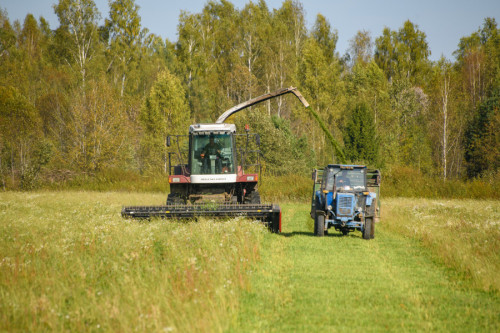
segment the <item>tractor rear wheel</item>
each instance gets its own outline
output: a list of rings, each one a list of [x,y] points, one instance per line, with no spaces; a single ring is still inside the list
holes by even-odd
[[[375,223],[374,218],[370,218],[371,222],[371,228],[370,239],[374,239],[375,227]]]
[[[363,231],[363,236],[362,234],[363,239],[371,239],[372,234],[373,222],[373,218],[365,218],[364,228]]]
[[[315,236],[321,237],[324,236],[324,228],[325,216],[321,214],[316,214],[314,228],[314,232]]]

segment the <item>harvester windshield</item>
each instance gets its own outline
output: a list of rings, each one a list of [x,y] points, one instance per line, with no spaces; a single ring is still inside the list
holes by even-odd
[[[191,145],[191,174],[222,174],[235,173],[233,147],[233,137],[230,133],[216,134],[211,133],[206,135],[202,134],[193,135]]]

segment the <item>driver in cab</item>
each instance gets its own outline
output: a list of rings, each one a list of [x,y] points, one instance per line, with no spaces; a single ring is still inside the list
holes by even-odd
[[[342,171],[341,175],[337,178],[337,186],[340,187],[350,187],[350,180],[347,171]]]
[[[205,146],[200,155],[203,163],[204,169],[208,171],[210,162],[210,156],[216,156],[218,160],[218,163],[216,164],[216,168],[220,170],[220,168],[221,148],[219,144],[215,142],[215,139],[213,135],[210,135],[209,139],[209,143]]]

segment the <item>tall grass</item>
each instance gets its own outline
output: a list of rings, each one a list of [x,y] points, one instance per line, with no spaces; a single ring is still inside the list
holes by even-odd
[[[467,180],[452,179],[444,180],[442,178],[425,175],[415,169],[403,167],[396,167],[389,170],[382,170],[382,176],[381,193],[382,199],[388,197],[414,197],[437,198],[482,199],[500,199],[500,174],[486,178]],[[67,171],[45,173],[38,181],[37,187],[40,189],[55,190],[121,191],[144,192],[154,192],[169,193],[168,175],[162,173],[156,174],[141,175],[137,172],[117,169],[107,169],[92,174],[80,173],[74,173]],[[310,173],[305,174],[291,174],[278,176],[264,174],[260,176],[259,190],[264,200],[269,201],[281,201],[300,200],[306,202],[311,199],[312,183]],[[6,189],[16,189],[15,185],[8,183]]]
[[[468,180],[452,179],[443,180],[442,178],[429,176],[423,174],[417,170],[411,168],[399,167],[388,171],[382,174],[382,195],[385,197],[412,197],[435,198],[477,199],[500,199],[500,172],[495,176],[491,176],[488,178],[480,178]]]
[[[382,214],[382,223],[388,229],[418,240],[425,246],[432,250],[436,258],[447,266],[460,272],[476,286],[486,291],[500,292],[500,201],[484,200],[437,200],[402,198],[385,199]]]
[[[168,175],[163,173],[142,175],[133,171],[123,170],[114,168],[102,170],[91,174],[83,173],[74,173],[67,171],[52,172],[43,176],[39,181],[38,187],[41,189],[56,190],[76,190],[99,191],[121,191],[144,192],[161,192],[165,193],[169,192]]]
[[[248,277],[254,264],[260,254],[260,239],[267,231],[259,224],[244,220],[220,221],[201,219],[197,222],[183,223],[154,220],[147,222],[121,219],[120,212],[122,203],[157,204],[164,201],[164,195],[82,192],[22,193],[0,193],[0,322],[0,331],[179,331],[221,331],[225,329],[237,306],[239,292],[248,287]]]
[[[299,200],[304,201],[310,200],[312,193],[313,183],[310,177],[308,176],[296,174],[289,174],[291,175],[277,176],[263,176],[259,185],[259,191],[261,195],[265,200],[274,202]]]

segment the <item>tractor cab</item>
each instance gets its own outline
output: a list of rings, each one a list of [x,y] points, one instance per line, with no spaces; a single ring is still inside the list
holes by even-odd
[[[362,166],[350,166],[332,165],[328,165],[323,172],[323,177],[324,179],[322,183],[325,188],[321,189],[330,192],[334,191],[339,192],[361,192],[366,191],[366,167]]]

